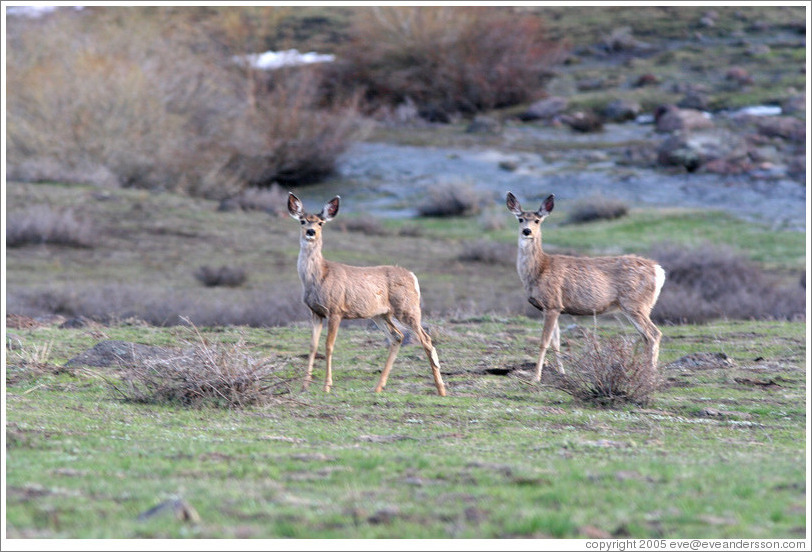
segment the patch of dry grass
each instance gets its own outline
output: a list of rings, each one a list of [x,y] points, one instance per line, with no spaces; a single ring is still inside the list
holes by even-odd
[[[89,220],[77,216],[72,209],[57,210],[45,204],[31,206],[24,211],[10,213],[6,222],[6,247],[21,247],[27,245],[45,244],[84,248],[94,247],[96,234]]]
[[[121,384],[108,378],[108,383],[116,394],[128,402],[149,403],[169,403],[195,407],[208,406],[235,408],[267,404],[282,394],[289,393],[288,381],[279,375],[281,365],[271,358],[257,358],[247,353],[246,344],[242,338],[233,344],[212,343],[201,335],[193,325],[191,330],[195,340],[186,342],[186,347],[173,356],[166,358],[145,358],[127,367],[121,374]]]
[[[582,402],[602,407],[617,407],[626,404],[645,406],[651,401],[653,394],[660,388],[660,376],[652,373],[643,355],[636,350],[634,339],[622,336],[614,336],[599,338],[593,333],[588,332],[582,352],[572,358],[567,368],[567,373],[556,377],[553,385]]]
[[[651,257],[657,260],[665,269],[667,278],[660,297],[652,313],[654,321],[677,323],[701,323],[720,317],[743,319],[782,320],[805,320],[805,291],[797,280],[787,283],[728,248],[709,244],[690,249],[667,244],[661,244],[652,248]]]

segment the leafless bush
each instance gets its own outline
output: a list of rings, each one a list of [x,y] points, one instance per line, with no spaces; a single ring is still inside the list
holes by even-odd
[[[346,148],[357,129],[353,98],[331,104],[320,98],[318,73],[308,70],[269,74],[236,65],[230,53],[198,12],[152,7],[126,8],[92,8],[79,13],[57,12],[36,22],[15,23],[10,27],[7,63],[7,168],[11,178],[80,181],[123,186],[172,189],[221,200],[248,185],[268,186],[272,181],[306,183],[331,172],[337,156]]]
[[[249,406],[266,404],[282,393],[288,392],[288,382],[280,376],[280,364],[272,358],[256,358],[246,353],[246,343],[241,339],[235,344],[210,343],[194,329],[196,342],[187,341],[185,349],[168,358],[143,358],[130,365],[121,374],[121,382],[108,381],[114,391],[126,401],[144,403],[170,403],[193,407],[210,406],[228,408],[241,408]]]
[[[333,172],[337,158],[348,148],[352,139],[362,134],[364,130],[357,116],[358,95],[354,94],[345,99],[335,101],[328,107],[318,107],[322,102],[319,89],[322,74],[316,69],[295,69],[276,72],[280,75],[270,84],[270,92],[259,100],[241,125],[237,125],[238,133],[226,171],[237,175],[251,186],[268,186],[275,182],[289,186],[313,183]]]
[[[111,284],[103,286],[60,285],[54,284],[45,288],[36,288],[20,294],[12,288],[6,292],[7,307],[10,312],[33,317],[56,314],[72,317],[83,316],[99,322],[108,323],[137,319],[155,326],[175,326],[181,324],[184,316],[198,326],[218,326],[241,325],[253,327],[273,327],[307,319],[307,311],[302,302],[299,285],[281,286],[268,289],[244,290],[229,288],[212,288],[175,290],[137,285]]]
[[[660,387],[660,377],[653,373],[641,353],[635,350],[634,339],[621,336],[614,336],[600,339],[593,333],[588,333],[586,342],[581,353],[570,362],[566,374],[556,376],[553,385],[582,402],[603,407],[614,407],[630,404],[645,406],[650,402],[653,394]]]
[[[398,232],[398,236],[411,237],[421,237],[425,235],[423,227],[416,224],[406,224],[401,227]]]
[[[77,217],[72,210],[54,210],[49,205],[40,204],[31,207],[24,211],[10,213],[6,222],[6,247],[20,247],[31,244],[47,244],[86,248],[93,247],[96,240],[96,235],[92,226],[88,220]]]
[[[576,224],[590,222],[598,220],[610,220],[622,217],[628,214],[628,206],[622,201],[602,196],[596,196],[579,200],[573,207],[566,222]]]
[[[366,99],[373,109],[383,106],[395,106],[413,99],[422,117],[443,122],[452,113],[472,113],[516,104],[534,99],[550,72],[550,68],[563,54],[563,45],[546,40],[542,22],[536,15],[518,13],[510,9],[483,7],[377,7],[363,10],[353,26],[347,47],[339,53],[340,62],[334,64],[334,79],[345,88],[363,87],[367,90]]]
[[[245,211],[262,211],[272,215],[279,216],[287,213],[286,203],[287,201],[287,193],[282,187],[274,182],[270,187],[264,188],[248,188],[241,191],[235,195],[226,199],[221,200],[218,210],[223,211],[230,211],[239,209]]]
[[[416,207],[420,216],[437,217],[470,216],[479,214],[484,197],[469,184],[464,182],[445,182],[430,188],[426,199]]]
[[[512,265],[515,261],[516,257],[516,246],[485,240],[467,241],[463,246],[463,250],[457,259],[468,262],[478,262],[488,264]]]
[[[339,229],[346,232],[359,232],[367,235],[382,236],[389,235],[390,232],[386,229],[381,220],[374,217],[364,216],[365,217],[343,219],[338,225]]]
[[[727,248],[706,244],[694,249],[686,249],[667,244],[660,244],[652,249],[651,256],[659,261],[666,271],[667,279],[660,298],[653,311],[652,318],[657,321],[675,323],[699,323],[720,317],[740,319],[781,319],[790,320],[805,319],[805,291],[796,283],[782,283],[777,276],[766,272],[757,265]]]
[[[244,284],[247,280],[247,274],[244,268],[224,265],[217,268],[206,265],[200,267],[194,272],[194,276],[199,282],[208,287],[215,287],[219,286],[230,287],[238,287]]]

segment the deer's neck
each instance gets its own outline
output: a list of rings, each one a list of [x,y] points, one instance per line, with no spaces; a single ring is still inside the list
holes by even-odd
[[[323,278],[324,272],[324,260],[322,254],[322,245],[321,240],[311,242],[301,239],[300,244],[300,251],[298,259],[297,266],[301,282],[306,287],[320,284]]]
[[[540,236],[534,239],[519,239],[517,259],[517,270],[523,283],[526,285],[533,283],[541,277],[547,265],[546,255],[543,251],[541,238]]]

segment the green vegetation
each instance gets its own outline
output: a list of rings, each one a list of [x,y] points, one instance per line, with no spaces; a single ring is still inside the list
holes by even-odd
[[[665,328],[661,362],[667,385],[647,408],[601,409],[581,406],[547,384],[537,387],[525,383],[540,333],[539,323],[523,318],[486,318],[453,322],[430,319],[450,393],[445,399],[434,395],[430,376],[418,347],[405,346],[384,394],[371,393],[387,351],[379,331],[359,325],[343,328],[336,353],[333,393],[298,391],[310,331],[303,325],[257,330],[236,327],[202,330],[207,340],[231,344],[243,338],[250,353],[284,363],[293,391],[267,406],[234,410],[123,403],[105,382],[118,377],[116,368],[59,368],[66,360],[97,341],[87,330],[61,330],[49,327],[13,331],[19,344],[9,353],[7,451],[8,537],[119,538],[188,537],[407,538],[583,537],[598,531],[610,536],[693,538],[733,537],[802,538],[804,531],[805,324],[792,323],[723,323]],[[181,344],[188,330],[114,326],[103,328],[104,337],[161,345]],[[173,497],[181,497],[199,513],[202,523],[180,522],[169,513],[138,521],[139,514]],[[727,366],[667,365],[688,352],[724,352],[733,362]],[[576,333],[564,332],[564,349],[580,347],[582,340]],[[484,374],[486,368],[514,369],[509,377]],[[48,354],[33,354],[41,343],[53,344]],[[600,333],[632,330],[601,324]]]
[[[437,347],[449,397],[437,397],[423,351],[406,343],[382,395],[371,392],[388,353],[383,334],[369,322],[344,323],[335,349],[333,393],[300,390],[311,335],[296,268],[299,226],[284,214],[282,187],[243,195],[229,211],[213,200],[280,179],[287,189],[321,176],[356,135],[357,98],[320,102],[335,83],[308,72],[284,86],[231,63],[233,55],[268,49],[339,53],[367,23],[367,37],[383,32],[354,8],[310,7],[164,8],[99,9],[23,21],[9,32],[9,160],[16,178],[4,183],[7,232],[17,229],[6,257],[6,525],[9,538],[661,538],[804,538],[806,531],[807,328],[805,321],[729,320],[706,312],[707,324],[662,325],[660,367],[663,383],[646,405],[603,409],[577,401],[556,387],[554,370],[546,368],[541,386],[529,383],[542,329],[522,290],[515,269],[516,227],[500,196],[476,205],[483,210],[472,217],[373,219],[350,201],[325,231],[325,258],[358,265],[399,264],[418,274],[425,322]],[[517,20],[541,16],[523,29],[572,46],[566,61],[538,83],[537,93],[566,96],[569,110],[602,109],[613,99],[635,100],[645,113],[698,90],[713,110],[792,100],[805,88],[802,7],[760,6],[522,7]],[[722,243],[755,265],[714,263],[715,284],[724,287],[725,267],[739,267],[768,291],[786,283],[793,309],[806,259],[806,235],[703,209],[630,209],[622,218],[567,224],[577,204],[559,206],[544,228],[547,251],[591,255],[632,253],[652,256],[679,246],[700,257]],[[253,366],[272,367],[272,395],[205,406],[182,406],[151,395],[147,404],[127,401],[119,391],[134,367],[66,366],[67,361],[107,339],[177,349],[195,341],[182,316],[199,326],[203,342]],[[510,121],[527,107],[491,96],[454,109],[465,112],[495,105],[503,134],[467,133],[465,121],[429,126],[423,121],[376,125],[370,139],[405,144],[543,153],[548,162],[574,157],[586,170],[624,149],[648,148],[661,137],[578,135],[543,124]],[[561,319],[565,368],[595,335],[600,343],[637,334],[628,323],[613,317]],[[333,180],[304,192],[311,200],[347,190],[362,196],[358,182]],[[697,304],[692,288],[674,296],[675,276],[660,299],[691,312]],[[169,508],[147,516],[150,509],[180,498],[196,513],[180,520]],[[524,36],[498,17],[495,39],[517,45]],[[801,143],[769,139],[777,154],[801,157]],[[487,96],[498,82],[485,78],[474,89]],[[441,40],[445,29],[439,18],[425,27]],[[770,294],[742,287],[735,290],[765,302]],[[740,82],[725,75],[733,65],[743,70]],[[475,32],[451,60],[464,59]],[[645,73],[656,77],[650,86],[634,87]],[[320,382],[325,361],[318,359],[314,376]],[[164,370],[176,364],[180,354],[161,363]],[[608,157],[580,155],[601,149]]]

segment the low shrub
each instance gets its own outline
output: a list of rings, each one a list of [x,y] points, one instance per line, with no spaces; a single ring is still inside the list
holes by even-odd
[[[535,99],[549,75],[552,65],[563,58],[565,49],[561,44],[546,39],[543,22],[537,15],[517,12],[511,8],[481,7],[378,7],[362,10],[354,22],[347,45],[338,54],[339,61],[331,68],[338,89],[366,88],[366,100],[371,111],[384,106],[392,107],[413,100],[422,118],[446,123],[452,113],[469,114],[512,105]]]
[[[583,199],[575,203],[568,217],[567,222],[573,224],[591,222],[599,220],[610,220],[619,218],[627,215],[629,210],[628,206],[622,201],[601,196],[594,196],[592,197]]]
[[[399,229],[398,234],[399,236],[408,237],[421,237],[425,235],[425,230],[422,226],[415,224],[405,224]]]
[[[47,205],[42,204],[31,207],[21,212],[13,212],[9,214],[6,223],[6,247],[21,247],[26,245],[45,244],[84,248],[93,247],[96,241],[96,233],[88,220],[77,217],[72,210],[56,210]]]
[[[568,363],[566,374],[559,374],[555,379],[553,385],[581,402],[602,407],[616,407],[628,404],[644,406],[650,403],[653,393],[660,387],[660,376],[652,373],[642,353],[636,350],[635,343],[631,337],[613,336],[599,339],[594,333],[587,333],[586,342],[582,351]]]
[[[477,262],[487,264],[513,265],[516,260],[517,249],[515,245],[509,245],[492,241],[484,240],[477,240],[475,241],[469,241],[463,244],[463,249],[458,258],[460,261],[469,262]]]
[[[285,184],[310,183],[334,171],[336,159],[357,135],[358,122],[352,93],[340,101],[328,102],[320,94],[320,72],[305,67],[266,72],[235,64],[234,54],[214,33],[207,18],[220,14],[157,7],[101,8],[74,13],[60,9],[46,18],[16,18],[9,27],[7,70],[7,169],[9,178],[24,180],[79,181],[103,185],[176,190],[222,200],[248,185],[267,186],[275,181]]]
[[[667,278],[660,297],[652,313],[652,320],[670,323],[700,323],[717,318],[794,320],[805,319],[805,291],[796,281],[785,283],[777,275],[766,272],[762,268],[728,248],[706,244],[693,249],[687,249],[668,244],[660,244],[652,248],[650,256],[658,261],[666,271]]]
[[[205,265],[200,267],[194,272],[194,276],[199,282],[208,287],[224,286],[225,287],[238,287],[244,284],[247,280],[247,274],[244,268],[224,265],[216,268]]]
[[[271,358],[255,358],[246,352],[246,343],[241,339],[233,344],[208,343],[193,327],[196,339],[193,343],[188,340],[184,349],[166,358],[143,358],[129,365],[120,375],[121,383],[108,379],[108,383],[117,395],[130,402],[147,403],[169,403],[195,407],[207,406],[235,408],[266,404],[282,393],[289,393],[288,382],[280,376],[280,366]]]
[[[475,190],[470,184],[462,182],[445,182],[432,187],[428,190],[428,195],[424,201],[418,204],[417,208],[419,216],[432,217],[444,217],[467,216],[475,215],[479,213],[484,199],[483,195]]]
[[[32,317],[55,314],[70,317],[82,316],[103,323],[115,323],[127,320],[139,320],[154,326],[174,326],[182,324],[185,317],[198,326],[216,326],[243,325],[253,327],[272,327],[310,319],[301,299],[301,289],[296,285],[247,290],[228,288],[183,289],[177,290],[134,285],[112,284],[101,286],[61,285],[57,284],[17,294],[13,288],[6,292],[7,308],[9,312]]]
[[[389,235],[390,232],[386,229],[381,220],[374,217],[364,216],[363,217],[342,219],[338,225],[339,229],[346,232],[359,232],[367,235],[382,236]]]
[[[270,186],[262,188],[247,188],[228,198],[221,200],[218,209],[220,211],[231,211],[239,209],[245,211],[262,211],[275,216],[287,215],[287,210],[286,206],[288,193],[282,187],[275,183]]]

